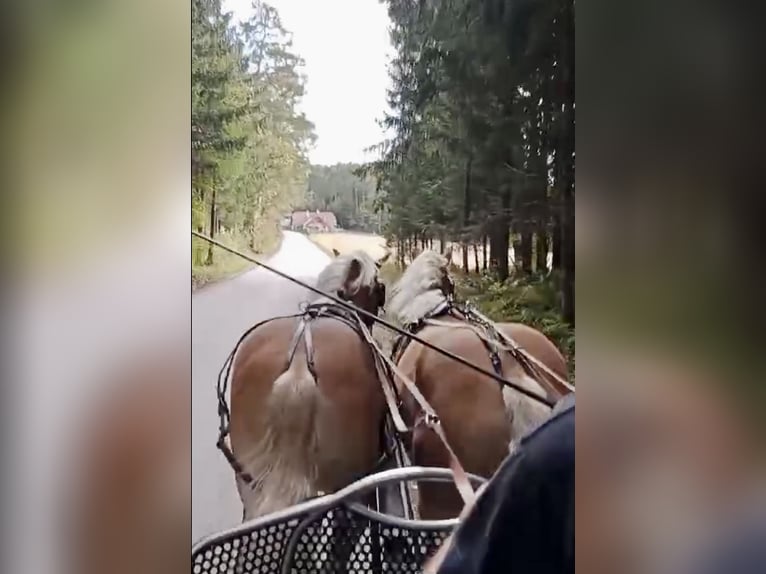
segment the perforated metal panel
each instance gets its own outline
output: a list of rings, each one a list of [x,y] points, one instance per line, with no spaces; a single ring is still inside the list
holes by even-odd
[[[367,489],[377,481],[394,482],[390,478],[399,475],[409,479],[419,471],[443,479],[448,470],[407,468],[391,471],[367,478],[337,494],[325,496],[210,537],[195,546],[192,553],[192,574],[277,574],[388,573],[397,574],[420,572],[426,560],[434,554],[456,525],[456,521],[413,521],[374,513],[353,502],[357,497],[351,496]]]
[[[345,507],[339,507],[314,517],[309,516],[302,521],[295,519],[255,528],[246,533],[235,533],[217,539],[197,549],[193,556],[193,574],[288,573],[300,574],[363,573],[410,573],[420,571],[424,563],[438,548],[452,528],[406,528],[384,524],[369,519]]]
[[[225,537],[205,545],[193,553],[192,562],[192,573],[197,574],[218,574],[251,572],[256,573],[279,572],[290,536],[298,523],[297,519],[284,523],[277,523],[248,532]]]

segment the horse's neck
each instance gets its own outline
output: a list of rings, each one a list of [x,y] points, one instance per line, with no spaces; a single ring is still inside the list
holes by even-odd
[[[447,299],[440,289],[434,289],[415,296],[408,300],[403,301],[400,307],[391,311],[402,324],[414,323],[420,320],[433,310],[440,304]]]

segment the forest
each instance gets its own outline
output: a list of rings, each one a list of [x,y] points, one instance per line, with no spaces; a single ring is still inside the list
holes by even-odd
[[[481,277],[504,284],[511,281],[545,282],[545,293],[554,292],[556,312],[570,328],[574,326],[574,196],[575,192],[574,7],[572,0],[381,0],[387,5],[394,56],[389,66],[391,85],[382,124],[388,138],[373,148],[379,160],[362,165],[310,166],[306,153],[315,140],[312,123],[297,109],[306,88],[299,57],[292,51],[292,42],[275,9],[260,0],[254,0],[252,18],[236,25],[222,9],[221,0],[192,0],[192,199],[194,228],[253,252],[265,252],[277,242],[279,217],[293,209],[333,210],[341,228],[382,233],[397,250],[401,262],[419,249],[454,241],[462,245],[458,262],[466,270],[481,270]],[[193,258],[195,271],[213,267],[222,254],[195,240]]]
[[[361,166],[357,164],[348,163],[329,166],[311,166],[305,198],[305,207],[310,210],[331,211],[335,213],[339,226],[344,229],[376,233],[383,232],[383,212],[375,210],[376,186],[373,177],[358,176]]]
[[[247,22],[234,24],[231,15],[222,11],[221,0],[192,0],[192,184],[193,228],[214,237],[225,234],[228,243],[257,252],[265,251],[279,239],[278,222],[281,215],[303,201],[309,170],[307,151],[314,139],[313,126],[296,107],[305,90],[305,78],[300,74],[301,59],[291,51],[291,39],[274,8],[259,0],[253,2],[253,15]],[[200,272],[216,263],[215,259],[224,255],[195,239],[193,246],[193,269]]]
[[[497,280],[544,275],[555,283],[561,314],[567,325],[574,326],[574,195],[575,189],[574,114],[574,4],[572,0],[454,0],[449,2],[386,0],[391,21],[391,39],[396,52],[390,70],[393,85],[388,96],[390,110],[383,122],[391,137],[377,146],[381,160],[366,165],[363,171],[377,177],[377,207],[385,212],[385,234],[397,247],[403,265],[405,254],[449,240],[462,243],[462,267],[469,270],[469,252],[482,253],[482,267]],[[515,267],[509,265],[509,247],[514,246]],[[545,265],[550,252],[552,270]]]

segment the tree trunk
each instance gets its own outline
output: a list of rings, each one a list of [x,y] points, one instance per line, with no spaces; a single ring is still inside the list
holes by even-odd
[[[468,256],[469,246],[467,242],[462,242],[461,246],[462,262],[463,269],[465,273],[469,273],[469,265],[468,260],[469,262]]]
[[[488,238],[485,232],[482,239],[482,243],[483,259],[482,270],[486,272],[488,267]]]
[[[467,239],[470,225],[471,207],[471,180],[472,158],[472,154],[469,153],[466,163],[465,172],[464,199],[463,224],[462,235],[463,235],[462,248],[462,259],[464,271],[467,273],[469,272],[468,256],[469,243]]]
[[[561,269],[562,253],[561,222],[561,207],[560,203],[554,211],[551,242],[552,258],[552,269],[557,271]]]
[[[210,214],[210,220],[209,224],[210,238],[215,238],[216,216],[216,187],[212,186],[212,192]],[[206,264],[209,266],[213,264],[213,243],[208,243],[208,251],[207,255]]]
[[[574,23],[573,6],[566,4],[561,24],[561,92],[564,97],[561,116],[562,125],[559,133],[561,168],[562,212],[561,229],[562,297],[562,313],[564,320],[573,327],[575,326],[575,246],[574,233],[575,229],[574,198],[575,175],[574,152]]]
[[[496,272],[499,280],[504,281],[509,277],[508,252],[509,248],[509,229],[506,218],[501,217],[493,224],[490,234],[490,269]]]
[[[499,280],[504,281],[509,277],[509,259],[510,223],[509,214],[511,199],[511,193],[510,188],[504,190],[501,196],[501,206],[500,213],[490,220],[488,231],[489,239],[489,270],[495,272]]]
[[[475,267],[474,269],[477,274],[480,272],[479,255],[479,248],[478,244],[473,244],[474,258]]]
[[[547,232],[543,229],[539,229],[536,235],[536,242],[535,246],[536,254],[536,271],[539,273],[547,273],[547,257],[549,250],[549,240]]]
[[[520,238],[518,243],[519,249],[516,253],[516,257],[520,264],[520,270],[525,274],[531,274],[532,270],[532,234],[528,229],[527,223],[522,226],[523,231],[520,234]]]

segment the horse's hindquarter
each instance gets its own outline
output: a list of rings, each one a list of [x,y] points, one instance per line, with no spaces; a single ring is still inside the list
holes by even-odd
[[[291,319],[276,319],[256,329],[243,343],[235,356],[231,378],[231,441],[234,452],[246,450],[248,444],[260,439],[266,417],[264,411],[268,405],[268,399],[275,381],[288,368],[288,350],[298,321]]]
[[[533,357],[539,361],[559,377],[565,381],[569,379],[567,362],[562,353],[551,340],[538,330],[521,323],[499,323],[497,326],[503,333],[511,338]],[[559,382],[545,373],[541,373],[547,388],[548,399],[558,400],[562,394],[569,393]]]
[[[415,369],[415,382],[427,400],[438,414],[450,445],[467,471],[486,476],[491,475],[506,455],[511,438],[511,425],[506,413],[500,385],[490,378],[437,352],[418,345],[420,349]],[[430,326],[420,332],[420,336],[442,349],[449,351],[484,369],[492,371],[492,366],[488,352],[479,339],[469,330]],[[431,441],[424,433],[416,432],[415,443],[420,440]],[[442,455],[443,461],[439,466],[448,466],[448,460]],[[418,451],[418,444],[413,444],[414,449]]]
[[[333,319],[324,319],[316,323],[313,331],[316,349],[315,360],[318,384],[321,394],[321,405],[318,412],[317,427],[321,465],[320,480],[323,490],[330,491],[335,490],[372,471],[380,455],[380,433],[385,406],[385,402],[370,348],[360,335],[348,326]]]
[[[511,436],[511,423],[507,416],[500,386],[492,379],[413,341],[399,360],[403,371],[411,377],[423,395],[438,415],[450,446],[466,472],[488,477],[493,474],[507,454]],[[429,326],[417,334],[432,344],[462,357],[471,363],[488,370],[492,369],[489,355],[480,340],[470,330]],[[425,483],[419,486],[419,513],[422,519],[440,519],[456,517],[464,505],[454,485],[446,483]],[[413,432],[412,445],[412,458],[415,465],[450,467],[449,453],[437,435],[427,427],[417,426]],[[410,420],[417,419],[420,412],[410,394],[403,391],[403,401]]]
[[[372,469],[379,452],[379,428],[384,406],[383,398],[369,350],[358,334],[348,325],[332,318],[320,318],[309,322],[316,380],[308,368],[305,341],[303,336],[288,367],[288,352],[299,322],[293,319],[276,320],[261,327],[248,338],[237,354],[232,374],[231,425],[232,450],[245,469],[262,477],[279,465],[282,470],[275,475],[303,475],[311,484],[310,490],[333,491]],[[275,384],[281,385],[279,397],[275,392]],[[270,457],[279,463],[263,462]]]

